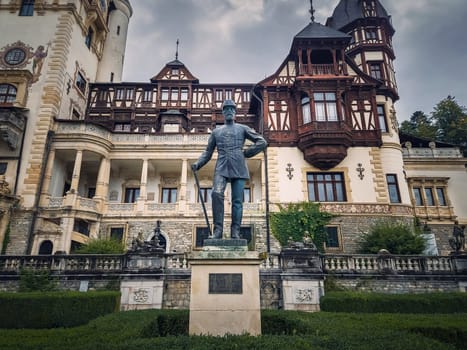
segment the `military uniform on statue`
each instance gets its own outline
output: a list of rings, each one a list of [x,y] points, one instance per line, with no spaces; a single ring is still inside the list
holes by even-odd
[[[192,166],[192,170],[195,172],[205,165],[211,158],[215,149],[217,148],[218,154],[213,180],[212,199],[212,209],[214,225],[213,235],[209,238],[218,239],[222,239],[223,235],[224,215],[224,194],[227,183],[231,183],[232,206],[231,239],[240,239],[240,232],[243,210],[243,195],[245,183],[249,178],[249,172],[245,159],[252,157],[265,149],[267,144],[264,138],[252,129],[245,125],[235,123],[236,106],[233,100],[225,100],[222,106],[222,111],[225,121],[225,125],[214,129],[209,138],[206,149],[199,158]],[[247,139],[254,143],[247,148],[243,150],[244,144]]]

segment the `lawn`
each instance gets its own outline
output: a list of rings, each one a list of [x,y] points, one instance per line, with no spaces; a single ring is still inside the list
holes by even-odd
[[[180,325],[187,325],[188,311],[147,310],[120,312],[97,318],[85,325],[73,328],[14,330],[0,329],[0,350],[38,350],[45,349],[90,350],[123,349],[127,350],[164,349],[281,349],[327,349],[338,350],[342,349],[369,350],[419,350],[467,349],[467,314],[392,314],[334,313],[330,312],[308,313],[280,311],[262,311],[263,335],[259,337],[241,336],[210,337],[204,336],[189,337],[186,333],[186,326],[178,335],[158,336],[157,332],[148,331],[156,318],[170,319],[168,327],[179,321]]]

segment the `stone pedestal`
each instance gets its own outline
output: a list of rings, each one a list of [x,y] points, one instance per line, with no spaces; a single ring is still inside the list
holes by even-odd
[[[155,309],[161,309],[162,307],[163,287],[164,283],[163,279],[158,280],[154,279],[130,279],[126,280],[122,280],[120,289],[121,291],[121,302],[120,309],[123,311],[132,310]]]
[[[301,248],[303,249],[284,249],[281,253],[281,257],[283,268],[282,280],[283,298],[283,305],[285,310],[316,311],[320,311],[320,298],[324,293],[324,277],[321,262],[318,251],[314,249]]]
[[[206,240],[215,242],[206,242],[202,251],[192,253],[189,259],[192,273],[191,280],[191,289],[189,331],[189,335],[204,335],[223,336],[227,334],[237,335],[244,334],[261,335],[260,300],[259,269],[260,261],[258,252],[251,252],[247,251],[246,241],[239,246],[228,240]]]

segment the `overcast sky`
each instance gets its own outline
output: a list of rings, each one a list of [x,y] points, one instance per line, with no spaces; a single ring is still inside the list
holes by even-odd
[[[288,54],[294,36],[310,22],[310,0],[130,0],[134,12],[130,21],[123,77],[124,82],[146,82],[163,68],[165,64],[175,59],[176,41],[180,40],[178,59],[203,83],[256,83],[275,72]],[[429,114],[438,102],[449,95],[454,96],[460,105],[467,106],[467,0],[379,0],[390,14],[396,31],[393,41],[396,56],[395,65],[400,98],[396,106],[399,121],[408,119],[417,109]],[[323,25],[330,16],[339,0],[314,0],[315,20]]]

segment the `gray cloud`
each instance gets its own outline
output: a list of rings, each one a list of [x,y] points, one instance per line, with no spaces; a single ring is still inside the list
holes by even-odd
[[[147,81],[164,67],[166,63],[175,58],[176,40],[180,38],[179,58],[202,83],[222,82],[235,83],[257,82],[276,71],[288,53],[294,36],[310,22],[309,2],[302,0],[132,0],[133,13],[130,23],[124,71],[124,80],[138,82]],[[454,96],[461,105],[467,105],[467,69],[463,68],[467,60],[467,48],[466,31],[467,5],[464,0],[380,0],[391,16],[396,32],[394,39],[396,75],[401,99],[396,104],[399,120],[408,119],[412,113],[418,110],[430,113],[438,102],[449,94]],[[314,1],[316,21],[324,24],[339,0]]]

